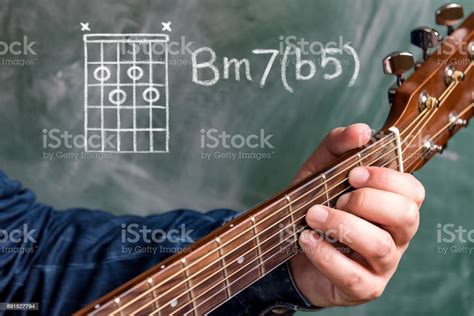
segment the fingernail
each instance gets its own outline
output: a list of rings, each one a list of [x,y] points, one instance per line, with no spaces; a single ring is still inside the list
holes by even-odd
[[[305,244],[309,244],[310,242],[311,236],[311,232],[308,230],[304,230],[301,234],[300,238],[301,242],[303,242]]]
[[[344,208],[347,204],[351,193],[346,193],[339,197],[336,203],[336,208],[340,209]]]
[[[301,233],[300,240],[303,244],[304,244],[308,245],[313,244],[319,241],[319,240],[315,235],[315,231],[309,230],[305,230]]]
[[[369,177],[369,173],[367,169],[363,167],[357,167],[353,169],[352,169],[349,174],[349,182],[354,185],[361,185],[365,184]]]
[[[328,216],[328,210],[324,207],[319,205],[315,205],[309,209],[308,214],[310,220],[316,222],[323,223],[327,220]]]

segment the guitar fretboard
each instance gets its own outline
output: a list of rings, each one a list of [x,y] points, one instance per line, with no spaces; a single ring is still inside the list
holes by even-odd
[[[198,315],[207,313],[223,303],[298,253],[299,249],[297,241],[299,234],[306,226],[304,217],[309,207],[316,204],[335,205],[338,197],[352,189],[347,180],[350,170],[357,166],[372,165],[400,169],[399,161],[400,145],[398,134],[394,133],[387,136],[368,147],[344,159],[339,163],[320,174],[307,178],[279,195],[233,220],[221,228],[212,235],[194,245],[191,252],[178,258],[170,258],[148,275],[142,276],[140,281],[118,290],[112,299],[97,306],[93,314],[103,314],[124,315],[137,314],[166,315],[175,314]]]

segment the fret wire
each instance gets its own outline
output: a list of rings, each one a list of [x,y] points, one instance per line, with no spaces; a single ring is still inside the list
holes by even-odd
[[[310,204],[315,201],[323,195],[324,194],[321,194],[293,212],[293,214],[302,209],[303,209]],[[280,230],[266,239],[263,243],[267,242],[268,241],[275,236],[281,232],[282,230]],[[370,163],[374,163],[376,162],[387,155],[393,151],[391,149],[389,152],[373,161],[373,162]],[[332,189],[338,186],[347,180],[347,178],[346,178],[331,188]],[[245,253],[244,252],[244,256],[246,255],[251,251],[255,250],[258,246],[252,248]],[[196,285],[194,287],[198,286],[210,278],[213,275],[211,275],[200,283]],[[258,234],[260,234],[269,229],[270,228],[275,227],[275,224],[274,226],[270,226],[268,227],[263,231]],[[245,266],[230,275],[231,276],[242,269],[248,265],[248,262]],[[346,191],[352,187],[348,187],[339,193],[342,193]],[[261,258],[255,258],[255,259],[250,262],[252,262],[258,259],[260,259],[260,266],[262,263]],[[389,164],[395,160],[393,159],[386,163],[385,165]],[[301,220],[306,215],[303,215],[303,216],[297,219],[296,221]],[[333,196],[330,200],[334,199],[337,196]],[[282,219],[280,219],[280,221],[285,219],[288,217],[287,216]],[[202,295],[206,293],[201,293],[198,297],[202,296]],[[218,273],[222,270],[219,270],[215,273]],[[250,240],[244,243],[245,244],[252,240]],[[289,225],[282,229],[286,229]],[[268,253],[268,251],[267,250],[264,254]],[[260,253],[259,256],[263,256]],[[274,248],[273,246],[270,250]],[[230,264],[226,266],[226,267],[230,265]]]
[[[155,290],[153,288],[153,278],[151,277],[147,279],[147,283],[150,289],[152,289],[151,294],[152,297],[154,301],[154,307],[155,309],[159,309],[160,308],[159,304],[158,299],[156,296]],[[161,313],[160,311],[158,315],[161,315]]]
[[[358,157],[358,160],[359,166],[363,166],[362,161],[362,156],[360,152],[358,152],[356,156]]]
[[[329,204],[329,193],[327,188],[328,188],[327,184],[326,175],[324,172],[321,176],[321,177],[323,181],[324,187],[324,191],[326,196],[326,200],[327,206],[331,206]]]
[[[226,266],[225,267],[224,257],[222,254],[222,248],[219,248],[221,244],[220,239],[218,236],[215,240],[219,249],[218,251],[221,265],[221,268],[223,268],[223,272],[225,280],[227,291],[226,290],[227,298],[229,298],[232,296],[231,291],[229,285],[228,272]]]
[[[295,242],[295,246],[298,247],[298,241],[296,233],[296,223],[294,219],[293,213],[292,204],[290,197],[286,194],[285,193],[285,197],[288,203],[288,207],[290,218],[292,225],[292,231],[294,236]]]
[[[194,297],[193,287],[191,287],[191,279],[189,275],[189,271],[186,266],[186,258],[182,258],[181,261],[183,268],[186,282],[187,291],[186,295],[190,294],[189,295],[194,309],[195,308],[196,308],[195,304],[196,304]],[[163,307],[164,307],[173,301],[170,301],[163,305]],[[175,298],[176,302],[178,302],[178,298]]]
[[[259,257],[260,263],[262,259],[261,256],[261,251],[259,239],[255,224],[256,224],[256,220],[255,217],[252,216],[250,219],[252,223],[252,228],[255,239],[257,246],[256,251],[257,249],[257,256]],[[260,275],[263,276],[264,274],[264,267],[262,266],[260,266]]]

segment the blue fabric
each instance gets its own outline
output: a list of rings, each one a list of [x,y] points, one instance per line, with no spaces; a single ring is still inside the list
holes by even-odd
[[[11,180],[0,170],[0,302],[38,302],[41,315],[68,315],[100,297],[158,263],[175,252],[189,245],[236,215],[234,211],[223,209],[214,210],[203,214],[190,210],[177,210],[145,217],[133,216],[116,216],[99,210],[75,209],[57,211],[46,205],[36,202],[35,196],[30,190],[24,189],[18,181]],[[283,265],[238,295],[215,311],[214,314],[239,315],[255,315],[261,313],[270,313],[273,306],[282,306],[293,311],[299,306],[308,307],[307,303],[295,287],[286,265]],[[136,238],[139,228],[162,232],[175,232],[170,238],[162,238],[161,234],[155,235],[154,241],[149,238]]]

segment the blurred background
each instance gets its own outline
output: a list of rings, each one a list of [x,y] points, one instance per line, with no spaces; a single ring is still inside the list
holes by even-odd
[[[0,0],[0,41],[7,42],[27,40],[36,54],[1,55],[0,72],[0,168],[35,192],[39,200],[60,209],[78,206],[106,210],[116,214],[150,214],[178,208],[188,208],[204,211],[215,208],[230,208],[243,211],[283,189],[291,180],[297,169],[331,128],[364,121],[376,129],[382,125],[388,113],[387,89],[395,80],[382,73],[381,61],[389,53],[399,50],[411,50],[419,60],[422,52],[409,44],[409,32],[418,25],[434,26],[434,12],[444,1],[380,1],[376,0],[338,1],[184,1],[63,1],[46,1]],[[221,79],[210,88],[192,82],[191,55],[187,52],[171,55],[169,69],[170,133],[169,154],[114,154],[103,159],[69,159],[60,153],[81,152],[80,148],[43,148],[43,130],[59,129],[73,135],[84,134],[84,47],[82,36],[87,33],[162,33],[162,22],[171,22],[170,42],[190,43],[191,51],[206,46],[215,50]],[[474,247],[472,242],[438,243],[438,225],[452,224],[468,230],[474,230],[473,138],[474,130],[471,126],[459,133],[451,142],[445,154],[436,157],[416,175],[426,185],[427,197],[421,212],[421,225],[395,276],[380,299],[359,307],[329,309],[316,314],[322,315],[474,315],[474,253],[438,253],[438,248],[447,246]],[[288,64],[288,81],[295,91],[291,94],[282,86],[278,60],[270,72],[263,88],[258,85],[269,57],[252,55],[252,49],[278,48],[289,38],[323,43],[343,41],[353,47],[360,60],[360,72],[353,86],[347,87],[355,70],[354,58],[348,54],[339,55],[343,74],[329,81],[322,77],[335,71],[330,65],[323,68],[317,56],[302,56],[315,61],[317,70],[313,80],[295,81],[295,64]],[[261,129],[271,135],[272,149],[241,149],[250,153],[267,153],[267,159],[229,159],[216,157],[216,152],[239,152],[239,149],[210,149],[201,147],[201,129],[216,129],[234,135],[259,134]],[[232,69],[229,80],[222,78],[223,57],[249,59],[253,81],[247,81],[242,71],[240,82],[235,81]],[[472,1],[457,1],[463,5],[467,16],[474,8]],[[81,31],[81,22],[90,24],[91,32]],[[211,159],[202,158],[203,153],[212,153]],[[443,36],[446,28],[437,26]],[[53,152],[53,159],[44,158]]]

